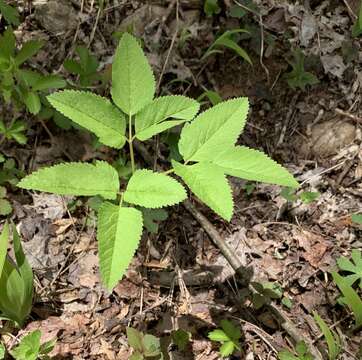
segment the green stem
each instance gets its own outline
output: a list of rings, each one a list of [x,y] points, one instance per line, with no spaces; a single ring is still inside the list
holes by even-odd
[[[132,118],[130,114],[129,117],[129,136],[128,138],[129,146],[131,161],[132,175],[135,171],[135,165],[134,154],[133,145],[132,128]]]
[[[168,170],[163,172],[163,174],[167,175],[168,174],[174,173],[174,169],[170,169]]]

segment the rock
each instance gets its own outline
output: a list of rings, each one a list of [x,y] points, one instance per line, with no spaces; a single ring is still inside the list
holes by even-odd
[[[35,12],[35,17],[38,22],[48,31],[53,34],[58,35],[74,29],[77,27],[78,22],[78,18],[76,14],[75,10],[71,4],[66,0],[59,1],[57,0],[43,1],[45,0],[39,0],[34,2]]]
[[[356,127],[352,124],[348,122],[344,121],[344,119],[339,119],[337,120],[332,120],[317,124],[312,128],[310,145],[311,147],[311,152],[315,155],[319,157],[323,157],[332,155],[338,152],[338,150],[350,144],[355,140],[356,134]]]

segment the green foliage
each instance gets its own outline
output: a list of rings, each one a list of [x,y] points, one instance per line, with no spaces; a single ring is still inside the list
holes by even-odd
[[[33,274],[30,266],[26,259],[21,245],[20,238],[16,230],[15,226],[12,227],[14,252],[15,256],[15,261],[7,255],[7,249],[9,241],[9,227],[6,222],[4,228],[0,236],[0,288],[7,290],[0,293],[0,317],[3,319],[13,321],[17,326],[21,327],[31,311],[33,295]]]
[[[351,274],[344,277],[344,281],[345,281],[351,286],[357,281],[359,281],[359,286],[362,290],[362,253],[360,250],[354,249],[351,255],[353,262],[350,261],[350,260],[343,256],[337,259],[337,264],[340,269],[340,270],[345,271]]]
[[[359,13],[356,21],[352,29],[352,35],[353,37],[357,37],[361,35],[362,33],[362,4],[361,2],[359,9]]]
[[[4,158],[2,162],[2,167],[0,170],[0,185],[5,185],[3,184],[10,183],[11,185],[15,185],[17,184],[19,180],[18,179],[24,176],[23,171],[19,170],[16,166],[15,160],[11,159],[6,159]]]
[[[124,200],[129,203],[148,208],[159,208],[176,204],[186,199],[186,191],[180,183],[174,179],[164,174],[155,173],[150,170],[137,170],[133,175],[128,183],[127,188],[124,194]]]
[[[318,199],[320,195],[320,193],[319,192],[315,192],[305,191],[298,193],[296,193],[296,189],[285,187],[287,188],[283,188],[280,194],[280,195],[288,201],[293,202],[299,200],[300,200],[305,204],[309,204]]]
[[[98,211],[98,239],[100,266],[100,271],[104,285],[110,290],[114,287],[119,279],[123,276],[126,269],[133,257],[141,237],[143,224],[142,213],[136,209],[117,206],[105,201]]]
[[[127,33],[124,33],[117,48],[112,68],[112,86],[111,93],[113,101],[122,111],[130,116],[136,114],[152,101],[155,91],[155,82],[153,72],[136,39]]]
[[[115,199],[119,188],[119,182],[118,175],[114,168],[104,161],[97,161],[94,165],[86,163],[74,163],[60,164],[50,167],[41,169],[22,179],[17,185],[22,188],[48,192],[63,195],[67,195],[90,196],[99,195],[107,199]]]
[[[71,73],[79,76],[79,82],[81,87],[89,87],[95,82],[101,80],[101,75],[97,71],[99,67],[99,63],[96,57],[92,55],[86,47],[82,46],[77,46],[75,50],[76,53],[79,57],[79,61],[72,59],[67,59],[63,65],[66,70]]]
[[[228,30],[226,31],[214,41],[214,42],[208,49],[203,56],[202,59],[204,59],[213,54],[218,53],[222,53],[223,51],[219,49],[224,47],[228,48],[232,50],[239,56],[250,64],[253,64],[247,52],[237,44],[237,43],[233,38],[234,34],[245,33],[249,31],[242,29],[236,29],[234,30]]]
[[[18,26],[20,24],[19,17],[20,17],[17,9],[16,8],[9,5],[3,0],[0,0],[0,13],[10,25]]]
[[[166,218],[165,212],[148,210],[177,204],[185,199],[187,195],[183,185],[169,175],[175,171],[199,198],[226,220],[231,220],[233,209],[231,189],[226,178],[228,174],[258,181],[268,181],[289,186],[297,186],[296,181],[287,171],[263,154],[250,149],[234,146],[245,125],[248,111],[248,102],[245,97],[222,102],[194,118],[199,110],[199,102],[183,96],[165,96],[154,100],[155,82],[152,71],[137,40],[126,32],[122,37],[116,52],[112,69],[112,86],[111,93],[114,105],[108,100],[88,92],[66,90],[48,96],[48,100],[55,108],[75,123],[89,130],[99,137],[99,141],[109,146],[120,148],[128,141],[130,161],[120,156],[113,166],[98,160],[95,165],[84,163],[61,164],[39,170],[23,179],[18,185],[23,188],[66,195],[91,196],[101,196],[105,199],[119,201],[118,205],[110,202],[98,203],[98,232],[100,271],[104,284],[110,291],[125,272],[138,246],[144,224],[149,231],[157,231],[157,221]],[[180,140],[175,133],[168,132],[165,142],[169,147],[173,168],[161,173],[145,169],[136,170],[133,143],[135,139],[142,141],[187,121],[182,130]],[[253,162],[254,157],[260,162],[259,168]],[[123,178],[121,190],[119,177]]]
[[[184,351],[189,343],[191,338],[191,333],[187,332],[182,329],[179,329],[171,332],[171,336],[173,343],[177,346],[179,350]]]
[[[337,359],[337,357],[341,350],[341,342],[339,337],[338,334],[332,331],[325,322],[319,315],[317,312],[313,312],[313,314],[314,318],[318,325],[321,331],[322,332],[327,343],[329,360],[333,360]]]
[[[56,342],[56,339],[51,340],[41,344],[41,334],[40,330],[35,330],[22,338],[19,344],[15,348],[10,351],[11,356],[16,360],[36,360],[38,359],[43,360],[47,360],[51,358],[47,355],[53,350]]]
[[[156,360],[163,360],[164,358],[161,349],[160,340],[156,337],[152,335],[142,333],[131,327],[127,327],[126,331],[127,333],[127,337],[129,345],[133,348],[133,352],[129,360],[145,360],[149,359]]]
[[[314,85],[319,83],[319,81],[314,74],[305,71],[304,66],[304,55],[300,49],[296,49],[293,53],[294,58],[294,62],[288,61],[292,67],[292,71],[286,75],[287,83],[292,89],[301,88],[304,92],[307,85]]]
[[[344,278],[336,272],[332,272],[332,276],[334,281],[342,293],[343,295],[343,302],[350,308],[354,315],[355,319],[355,326],[357,330],[362,326],[362,300],[354,289],[349,285],[349,281]]]
[[[219,14],[221,10],[221,9],[218,3],[218,0],[205,0],[204,3],[204,11],[207,16],[211,16],[215,14]]]
[[[6,198],[6,188],[2,186],[0,186],[0,215],[4,216],[8,215],[12,212],[12,208],[10,203]]]
[[[126,141],[125,133],[126,127],[126,122],[123,113],[107,99],[92,93],[70,90],[65,90],[48,96],[48,100],[57,110],[70,119],[81,126],[86,128],[99,137],[99,141],[106,145],[117,148],[123,147]]]
[[[135,116],[135,135],[139,140],[144,141],[159,133],[177,125],[181,124],[188,120],[192,120],[199,110],[200,104],[195,100],[182,96],[166,96],[158,98],[149,104]],[[178,120],[165,121],[171,118]]]
[[[256,290],[252,297],[252,301],[255,308],[259,309],[266,304],[269,304],[272,300],[273,299],[278,299],[282,298],[283,292],[283,291],[280,285],[276,282],[267,282],[261,283],[253,282],[252,284],[254,289]]]
[[[163,209],[153,209],[141,208],[145,228],[151,233],[156,234],[158,233],[158,229],[159,227],[158,222],[163,221],[167,219],[168,215],[167,211]]]
[[[361,225],[362,225],[362,214],[352,214],[351,216],[351,220],[355,223]]]
[[[0,360],[3,360],[5,357],[6,350],[4,345],[1,343],[0,344]]]
[[[44,44],[43,41],[31,40],[23,44],[20,50],[17,52],[15,37],[11,28],[8,28],[0,38],[0,92],[3,98],[6,103],[14,102],[16,106],[25,105],[28,111],[33,114],[38,114],[41,108],[40,92],[51,89],[63,88],[67,84],[62,78],[57,75],[43,75],[35,71],[22,69],[21,65],[37,53]]]
[[[0,120],[0,134],[1,134],[8,140],[14,140],[20,144],[24,145],[27,141],[27,138],[24,132],[26,130],[26,126],[24,122],[16,120],[12,122],[9,126],[6,126],[2,120]]]
[[[296,346],[296,350],[297,356],[296,356],[291,352],[288,350],[283,350],[278,353],[278,359],[281,360],[313,360],[313,357],[308,351],[306,344],[302,341],[303,342],[299,342]]]
[[[210,340],[222,343],[219,350],[222,357],[226,357],[232,354],[236,349],[240,350],[239,341],[240,343],[241,333],[240,328],[233,325],[233,323],[227,320],[221,320],[220,324],[222,329],[217,329],[209,332],[208,336]]]
[[[214,106],[222,102],[222,98],[221,97],[217,92],[209,90],[205,90],[198,98],[197,101],[201,102],[203,99],[207,98],[213,106]]]

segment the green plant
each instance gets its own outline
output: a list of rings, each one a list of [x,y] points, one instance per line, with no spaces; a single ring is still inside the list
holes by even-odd
[[[232,354],[236,349],[240,350],[239,344],[241,337],[241,333],[240,328],[235,326],[232,322],[224,319],[220,323],[221,329],[217,329],[209,332],[208,336],[210,340],[222,343],[219,350],[222,357],[226,357]]]
[[[0,0],[0,13],[5,19],[8,23],[12,25],[17,26],[20,24],[19,18],[19,14],[16,8],[6,4],[4,0]]]
[[[0,360],[3,360],[5,357],[6,351],[5,347],[1,342],[0,345]]]
[[[306,204],[309,204],[318,199],[321,193],[317,192],[304,191],[297,193],[296,194],[296,190],[291,188],[283,188],[280,194],[280,195],[288,201],[293,202],[299,200]]]
[[[103,161],[97,161],[93,164],[85,163],[65,163],[41,169],[22,179],[18,186],[27,189],[81,196],[100,196],[105,200],[98,210],[98,239],[101,276],[106,287],[112,289],[125,272],[138,246],[142,234],[143,222],[141,208],[157,209],[179,203],[188,197],[184,186],[169,174],[175,173],[186,183],[193,193],[225,220],[230,221],[233,213],[233,199],[226,175],[288,186],[299,186],[291,174],[261,152],[242,146],[235,146],[239,134],[245,126],[248,110],[247,98],[238,98],[223,102],[195,117],[199,109],[199,102],[183,96],[165,96],[154,99],[155,83],[152,71],[136,39],[125,32],[117,49],[113,66],[111,95],[115,105],[107,99],[88,92],[68,90],[48,95],[49,102],[59,111],[76,123],[93,132],[103,144],[120,149],[128,142],[132,175],[126,185],[120,188],[119,174],[115,168]],[[185,122],[177,147],[185,163],[172,160],[172,168],[163,173],[142,169],[137,169],[133,145],[134,140],[144,141],[159,133]]]
[[[256,292],[254,294],[253,292],[252,300],[253,304],[256,309],[260,309],[263,305],[268,304],[273,300],[271,299],[281,299],[283,294],[283,291],[280,285],[276,282],[267,282],[261,283],[253,282],[252,285]]]
[[[8,28],[0,38],[0,92],[6,103],[12,101],[17,105],[24,104],[29,112],[36,115],[40,110],[41,104],[39,95],[40,91],[64,87],[66,84],[64,80],[57,75],[43,75],[35,71],[24,69],[22,66],[26,61],[37,53],[44,43],[41,41],[31,40],[23,44],[19,51],[16,50],[16,42],[14,34],[11,28]]]
[[[351,273],[350,275],[344,276],[344,280],[351,286],[357,281],[359,281],[359,286],[362,290],[362,253],[360,250],[354,249],[351,255],[353,262],[350,261],[350,260],[343,256],[337,259],[337,264],[340,269],[340,270],[345,271]]]
[[[4,216],[8,215],[12,212],[12,208],[10,203],[6,198],[6,188],[2,186],[0,186],[0,215]]]
[[[352,30],[352,35],[353,37],[357,37],[361,35],[362,33],[362,3],[360,3],[359,12],[358,16],[355,23],[354,24]]]
[[[1,291],[0,296],[0,318],[14,322],[17,326],[21,327],[30,313],[32,305],[33,293],[33,275],[31,267],[27,261],[22,248],[19,235],[16,230],[15,226],[12,226],[13,240],[13,245],[15,257],[15,261],[7,255],[7,251],[9,240],[9,226],[6,222],[0,237],[0,289],[6,289],[6,291]]]
[[[96,57],[92,55],[86,47],[82,46],[78,46],[75,50],[76,53],[79,57],[79,61],[73,59],[69,59],[65,61],[63,65],[66,70],[71,73],[79,76],[79,82],[82,87],[87,87],[92,85],[96,81],[100,80],[101,78],[100,74],[97,71],[99,67],[99,63]]]
[[[243,33],[248,33],[248,31],[243,29],[236,29],[234,30],[228,30],[218,37],[214,42],[208,49],[203,56],[202,59],[204,59],[213,54],[218,53],[222,53],[223,51],[219,49],[224,47],[228,48],[232,50],[243,59],[250,64],[253,64],[247,52],[237,44],[233,37],[238,34]]]
[[[131,327],[127,327],[126,331],[127,333],[128,344],[132,347],[133,351],[132,356],[128,359],[133,360],[144,360],[152,358],[152,360],[163,360],[164,358],[161,349],[160,340],[156,337],[152,335],[142,333]]]
[[[362,214],[352,214],[351,217],[352,222],[356,223],[357,224],[362,225]]]
[[[336,272],[332,272],[332,276],[334,281],[340,290],[343,295],[342,302],[348,306],[354,314],[355,322],[355,328],[358,329],[362,327],[362,300],[354,289],[350,286],[349,281],[340,275]]]
[[[41,344],[41,330],[35,330],[22,338],[17,346],[10,351],[11,356],[16,360],[49,360],[50,358],[48,354],[52,351],[56,343],[56,339],[51,340]]]
[[[5,139],[10,140],[14,140],[20,144],[24,144],[27,142],[27,138],[24,132],[26,130],[26,126],[24,122],[23,121],[15,120],[10,123],[7,127],[1,119],[0,120],[0,134],[2,134],[4,138]]]
[[[24,173],[16,167],[16,162],[12,159],[6,159],[2,156],[1,160],[0,158],[0,163],[2,163],[2,167],[0,170],[0,185],[5,185],[3,184],[8,183],[12,185],[16,185],[21,177],[23,177]]]
[[[210,17],[211,16],[215,14],[219,14],[221,10],[221,9],[218,3],[218,0],[205,0],[204,3],[204,11],[206,15]]]
[[[217,105],[217,104],[222,102],[222,99],[218,93],[214,91],[209,90],[205,90],[197,99],[197,101],[201,102],[203,99],[207,98],[213,106]]]
[[[302,341],[303,342],[300,342],[296,345],[295,350],[297,354],[296,356],[291,352],[288,350],[283,350],[278,353],[278,359],[281,360],[313,360],[313,357],[308,351],[306,344]]]
[[[299,88],[305,91],[305,87],[308,85],[314,85],[319,83],[319,81],[315,75],[309,72],[306,72],[304,66],[304,55],[300,48],[293,51],[294,61],[288,61],[292,68],[292,71],[287,74],[286,75],[287,82],[289,86],[293,89]]]
[[[329,360],[335,360],[340,352],[341,350],[341,342],[339,337],[338,334],[332,331],[325,322],[318,314],[317,312],[313,312],[313,316],[319,327],[324,336],[325,339],[327,343]]]
[[[182,329],[177,329],[179,330],[172,331],[171,334],[172,342],[177,346],[179,350],[184,351],[189,343],[191,338],[191,333],[186,331]]]

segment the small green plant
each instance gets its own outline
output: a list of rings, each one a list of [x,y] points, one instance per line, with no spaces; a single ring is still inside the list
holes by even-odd
[[[67,83],[57,75],[43,75],[35,71],[24,69],[22,66],[26,61],[37,53],[44,44],[43,41],[31,40],[23,44],[19,51],[16,50],[16,41],[15,36],[11,28],[8,28],[0,38],[0,93],[7,104],[12,101],[17,105],[24,104],[29,112],[36,115],[40,110],[41,104],[39,95],[40,91],[64,87]]]
[[[224,319],[220,323],[221,329],[216,329],[212,331],[208,334],[209,339],[214,341],[222,343],[219,350],[222,357],[226,357],[232,354],[236,350],[240,350],[240,345],[241,333],[240,328],[235,326],[232,322]]]
[[[278,359],[281,360],[314,360],[313,356],[309,353],[306,345],[303,341],[301,342],[300,342],[296,345],[295,350],[297,355],[294,355],[291,351],[287,350],[283,350],[278,353]]]
[[[127,327],[126,331],[127,333],[127,337],[129,345],[133,348],[133,352],[129,360],[145,360],[149,359],[156,360],[163,360],[164,358],[161,350],[160,339],[152,335],[142,333],[131,327]]]
[[[16,347],[9,351],[12,357],[16,360],[50,360],[49,354],[53,349],[56,343],[56,339],[51,340],[41,344],[41,330],[35,330],[22,338],[19,343]]]
[[[1,342],[0,345],[0,360],[3,360],[5,357],[6,351],[5,347]]]
[[[357,293],[352,287],[349,283],[351,281],[346,279],[340,275],[336,272],[332,272],[332,276],[334,281],[340,290],[343,296],[342,303],[348,306],[354,315],[355,321],[355,328],[358,329],[362,327],[362,300]]]
[[[18,26],[20,23],[19,18],[19,14],[16,8],[6,4],[4,0],[0,0],[0,13],[10,25]]]
[[[27,138],[24,132],[26,130],[26,126],[24,122],[23,121],[15,120],[11,122],[7,127],[1,119],[0,120],[0,133],[5,139],[10,140],[14,140],[20,144],[24,144],[27,142]]]
[[[184,351],[189,343],[191,338],[191,333],[188,332],[182,329],[177,329],[179,330],[172,331],[171,334],[172,342],[177,346],[179,350]]]
[[[352,35],[353,37],[357,37],[361,35],[362,33],[362,4],[361,2],[359,9],[359,13],[357,18],[352,29]]]
[[[327,343],[328,349],[328,354],[329,360],[333,360],[337,359],[337,357],[341,350],[341,342],[339,337],[337,333],[333,332],[328,326],[324,320],[319,316],[317,312],[314,312],[313,315],[315,320],[324,336],[325,339]]]
[[[6,198],[6,188],[2,186],[0,186],[0,215],[4,216],[8,215],[12,212],[12,208],[10,203]]]
[[[206,97],[208,99],[210,103],[214,106],[222,102],[222,98],[221,97],[217,92],[209,90],[205,90],[197,99],[197,101],[202,103],[202,99],[203,101]]]
[[[234,51],[239,56],[250,64],[253,64],[247,52],[242,48],[238,45],[236,39],[235,41],[233,37],[241,33],[248,33],[248,31],[243,29],[236,29],[234,30],[228,30],[218,37],[214,42],[208,49],[203,56],[202,59],[204,59],[213,54],[218,53],[224,53],[219,49],[225,47],[230,49]]]
[[[256,309],[260,309],[263,305],[268,304],[273,300],[271,299],[281,299],[283,294],[283,291],[280,285],[276,282],[268,282],[260,283],[254,282],[252,283],[253,287],[256,291],[253,295],[252,300],[253,304]]]
[[[292,71],[286,75],[287,83],[292,89],[301,88],[304,92],[307,85],[314,85],[319,83],[319,81],[315,75],[309,72],[306,72],[304,66],[304,55],[301,49],[296,49],[293,53],[294,58],[294,62],[292,61],[288,61],[292,68]]]
[[[205,0],[204,3],[204,11],[206,15],[210,17],[214,15],[215,14],[219,14],[221,10],[221,9],[218,3],[218,0]]]
[[[0,169],[0,185],[4,185],[4,184],[8,183],[12,185],[16,185],[21,177],[25,176],[24,175],[23,171],[17,168],[14,159],[8,158],[7,160],[6,158],[2,156],[1,160],[0,158],[0,163],[2,163],[2,167]]]
[[[337,259],[337,264],[341,271],[344,271],[352,274],[345,276],[344,275],[344,280],[351,286],[357,281],[359,282],[359,286],[362,290],[362,253],[360,250],[354,249],[351,255],[353,263],[350,260],[343,256]]]
[[[362,225],[362,214],[352,214],[351,217],[352,222],[356,223],[357,224]]]
[[[300,200],[305,204],[309,204],[318,199],[321,193],[317,192],[304,191],[297,193],[296,194],[296,190],[291,188],[285,188],[281,191],[280,195],[288,201],[293,202],[299,200]]]
[[[233,198],[226,175],[240,177],[248,180],[261,181],[297,188],[298,184],[289,172],[261,152],[242,146],[235,145],[240,133],[244,128],[248,112],[248,99],[238,98],[220,103],[195,117],[199,110],[199,102],[184,96],[165,96],[154,99],[155,83],[152,71],[136,39],[126,32],[121,39],[114,58],[111,93],[114,104],[107,99],[89,92],[69,90],[58,92],[48,96],[49,102],[59,111],[76,123],[94,133],[104,145],[120,149],[128,142],[131,171],[130,181],[120,183],[118,171],[104,160],[92,163],[65,163],[41,169],[22,179],[18,186],[22,188],[55,193],[63,195],[90,196],[101,196],[104,200],[98,211],[98,244],[101,276],[105,286],[111,290],[123,276],[139,244],[144,224],[141,208],[156,209],[176,204],[186,199],[187,193],[180,181],[170,176],[173,172],[183,180],[195,195],[225,220],[230,221],[233,214]],[[184,123],[178,143],[178,151],[184,162],[171,159],[171,168],[162,173],[144,169],[137,169],[133,144],[134,140],[145,141],[158,134]]]
[[[99,64],[96,57],[92,55],[86,47],[82,46],[78,46],[75,50],[76,53],[79,57],[79,61],[73,59],[69,59],[65,61],[63,65],[66,70],[71,73],[79,76],[79,82],[82,87],[87,87],[91,86],[94,82],[98,81],[102,78],[98,72]]]
[[[0,318],[14,322],[17,326],[21,327],[24,323],[30,313],[32,307],[33,293],[33,275],[31,267],[27,261],[22,248],[19,235],[16,230],[15,226],[12,226],[13,240],[13,245],[15,257],[15,261],[7,255],[7,251],[10,234],[8,223],[5,223],[3,230],[0,236],[0,289],[6,289],[6,291],[1,291],[0,296]]]

